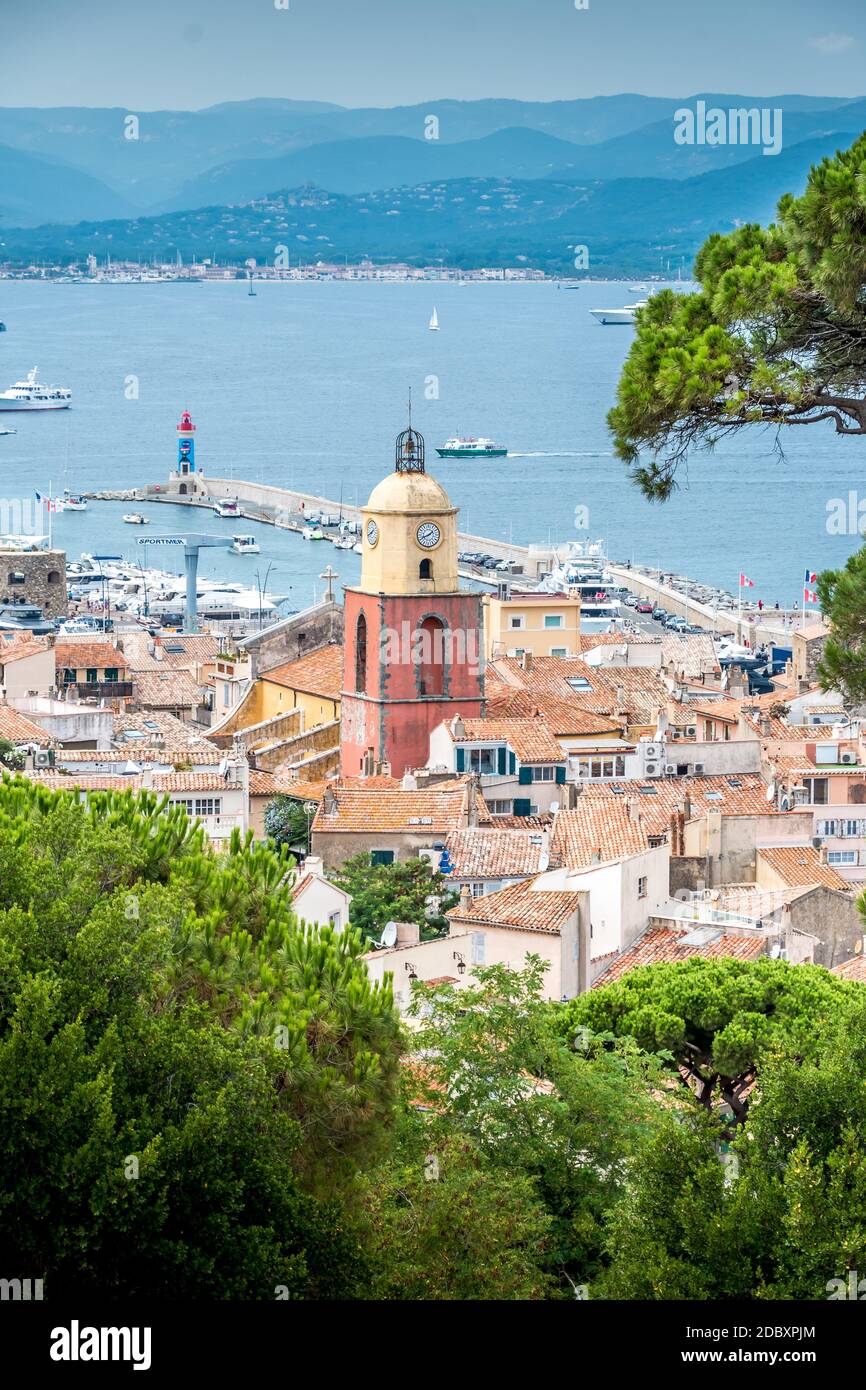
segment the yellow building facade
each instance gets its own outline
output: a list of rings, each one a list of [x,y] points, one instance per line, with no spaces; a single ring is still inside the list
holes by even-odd
[[[516,593],[508,598],[501,598],[488,594],[483,597],[485,655],[487,660],[505,656],[520,656],[527,652],[535,656],[554,656],[571,657],[580,655],[580,601],[578,597],[538,593]]]

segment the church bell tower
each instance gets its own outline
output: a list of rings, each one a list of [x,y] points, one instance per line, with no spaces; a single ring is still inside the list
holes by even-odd
[[[394,471],[375,487],[362,511],[362,564],[359,585],[345,588],[343,690],[341,712],[342,774],[357,775],[385,762],[394,776],[427,764],[430,731],[455,714],[478,718],[484,711],[480,597],[460,590],[457,565],[457,512],[441,485],[426,472],[424,438],[410,426],[397,438]]]

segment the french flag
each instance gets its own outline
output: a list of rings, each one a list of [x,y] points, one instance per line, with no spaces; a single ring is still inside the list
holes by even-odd
[[[50,497],[42,495],[39,491],[35,491],[36,502],[45,505],[48,511],[55,513],[62,512],[64,509],[63,501],[57,499],[52,500]]]
[[[740,573],[739,584],[741,588],[754,587],[754,582],[743,573]]]
[[[817,579],[817,574],[806,568],[804,578],[804,587],[807,587],[815,583]]]

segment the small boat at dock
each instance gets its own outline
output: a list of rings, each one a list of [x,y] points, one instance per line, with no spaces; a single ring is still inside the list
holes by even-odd
[[[133,525],[144,525],[149,524],[149,519],[142,514],[138,513],[128,513],[123,515],[122,519],[125,523]]]
[[[233,537],[231,549],[236,554],[242,555],[247,554],[256,554],[260,553],[260,547],[254,535],[248,534],[238,534]]]

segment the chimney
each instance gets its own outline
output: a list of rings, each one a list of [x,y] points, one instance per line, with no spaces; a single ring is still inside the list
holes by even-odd
[[[628,812],[629,820],[634,823],[638,823],[640,819],[640,806],[638,800],[632,797],[628,802]]]
[[[824,865],[828,865],[828,853],[826,845],[822,844],[819,850],[819,856],[820,862]]]
[[[149,766],[144,768],[141,773],[141,786],[142,790],[153,790],[154,782],[153,768]]]
[[[771,732],[771,722],[767,713],[762,713],[760,720],[760,732],[763,737],[769,737]]]
[[[591,851],[590,860],[590,865],[597,865],[601,863],[601,853],[599,848],[595,848]]]
[[[153,639],[153,656],[155,660],[162,662],[164,658],[164,654],[161,637],[159,635],[155,635]]]
[[[465,726],[461,717],[458,713],[452,720],[450,726],[452,737],[456,740],[462,739],[465,735]]]
[[[406,771],[403,776],[401,785],[403,791],[416,791],[418,787],[417,779],[413,773]]]
[[[530,650],[525,650],[520,660],[521,669],[525,672],[529,672],[532,670],[533,660],[533,654]]]
[[[459,908],[461,913],[466,914],[470,914],[472,910],[473,902],[471,890],[468,884],[464,883],[461,887],[460,894]]]
[[[323,861],[321,857],[317,855],[307,855],[304,860],[303,869],[305,874],[307,873],[317,875],[321,877],[323,874]]]
[[[466,828],[476,828],[478,823],[478,807],[477,803],[478,783],[475,776],[470,776],[466,782],[464,797],[464,813],[466,817]]]
[[[337,812],[337,799],[332,789],[326,789],[324,795],[324,814],[327,816],[335,816]]]
[[[395,923],[397,932],[397,945],[420,944],[420,926],[416,923],[399,921]]]

